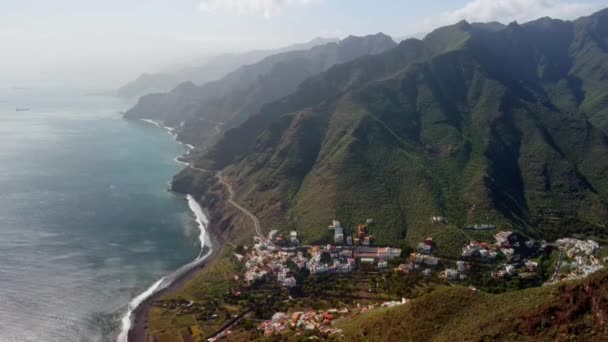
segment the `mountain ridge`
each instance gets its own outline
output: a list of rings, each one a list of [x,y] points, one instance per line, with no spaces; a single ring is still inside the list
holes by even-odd
[[[142,97],[137,105],[128,111],[125,116],[132,119],[145,118],[163,121],[167,125],[174,127],[180,139],[191,144],[200,145],[208,144],[224,130],[236,126],[258,111],[265,103],[274,101],[293,92],[302,81],[329,68],[333,65],[346,62],[366,54],[382,52],[397,45],[389,36],[377,34],[363,37],[351,36],[337,43],[330,43],[307,50],[293,51],[270,56],[255,64],[243,66],[219,80],[207,83],[201,86],[190,84],[183,85],[166,94],[155,94]]]
[[[428,234],[430,216],[443,215],[456,225],[490,222],[546,237],[568,234],[606,235],[601,223],[607,218],[608,189],[603,181],[608,174],[608,141],[602,121],[593,108],[595,98],[608,96],[602,89],[586,90],[601,81],[596,77],[584,77],[587,70],[604,66],[604,60],[595,58],[592,66],[585,59],[604,52],[593,30],[601,30],[607,19],[604,11],[570,23],[545,19],[524,24],[512,23],[502,30],[477,30],[465,22],[436,30],[421,41],[409,40],[382,54],[367,56],[333,68],[304,82],[295,93],[264,107],[241,126],[228,131],[218,143],[194,161],[199,164],[222,169],[240,182],[235,189],[244,201],[248,202],[269,228],[287,227],[300,230],[306,241],[321,241],[329,237],[322,223],[337,216],[350,227],[366,217],[382,218],[377,240],[383,243],[405,239],[416,241]],[[591,51],[579,51],[580,42],[590,45]],[[411,52],[413,59],[401,58],[404,51]],[[561,40],[546,38],[562,36]]]
[[[203,61],[196,63],[200,65],[185,66],[176,70],[169,71],[158,73],[145,73],[139,76],[134,80],[123,85],[116,91],[116,95],[121,98],[130,99],[137,98],[149,94],[166,92],[170,91],[184,82],[191,82],[195,84],[202,84],[219,79],[243,65],[254,64],[269,56],[290,51],[307,50],[316,46],[338,41],[338,38],[325,38],[317,37],[308,42],[290,45],[282,48],[265,50],[256,50],[239,53],[227,53],[209,57]]]

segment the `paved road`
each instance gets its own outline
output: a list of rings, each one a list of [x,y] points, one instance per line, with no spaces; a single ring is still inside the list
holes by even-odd
[[[227,177],[223,176],[220,170],[216,172],[204,169],[199,168],[189,165],[190,168],[201,172],[214,173],[218,179],[221,184],[225,186],[229,193],[228,202],[238,209],[246,215],[253,221],[256,233],[259,238],[266,242],[268,242],[262,231],[260,221],[255,215],[245,208],[240,204],[234,200],[234,191],[232,187],[226,180]]]

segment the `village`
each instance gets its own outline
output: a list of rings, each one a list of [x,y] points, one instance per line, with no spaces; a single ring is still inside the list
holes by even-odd
[[[450,282],[467,282],[473,268],[483,264],[492,269],[490,276],[496,280],[516,276],[524,278],[534,276],[539,266],[535,259],[547,248],[557,248],[560,252],[559,260],[555,268],[555,274],[548,280],[552,282],[584,276],[601,269],[607,260],[601,260],[593,256],[600,246],[596,242],[571,239],[561,239],[552,244],[542,241],[534,241],[512,231],[499,231],[493,235],[495,241],[471,241],[463,247],[459,260],[445,260],[434,255],[436,245],[431,236],[418,243],[414,251],[404,258],[401,249],[387,246],[374,246],[374,238],[366,228],[374,222],[369,218],[366,223],[358,225],[354,236],[345,236],[344,229],[339,221],[334,220],[328,229],[333,232],[333,244],[321,245],[301,245],[296,231],[291,231],[287,238],[273,230],[267,240],[256,236],[251,247],[244,246],[241,254],[235,253],[235,258],[244,265],[243,279],[247,287],[260,282],[274,282],[283,288],[297,287],[296,273],[306,272],[309,276],[326,274],[333,275],[370,270],[377,272],[392,271],[403,274],[419,273],[429,278],[435,276]],[[314,311],[297,311],[290,313],[277,312],[271,319],[261,324],[259,328],[265,335],[279,334],[286,330],[315,330],[327,335],[337,333],[331,325],[335,319],[362,308],[343,308]],[[376,306],[367,304],[366,311],[378,307],[406,304],[408,300],[404,298],[400,301],[388,301]],[[477,225],[478,229],[487,230],[490,225]],[[406,261],[395,264],[395,259]]]
[[[553,243],[529,239],[519,233],[510,231],[500,231],[493,234],[494,241],[470,241],[462,247],[460,258],[456,260],[441,259],[433,254],[437,246],[431,236],[418,243],[411,254],[404,256],[401,249],[387,246],[374,246],[374,238],[366,228],[374,221],[369,218],[366,223],[358,226],[353,236],[345,236],[344,229],[339,221],[334,220],[328,229],[333,232],[333,244],[321,245],[300,245],[297,232],[291,231],[287,237],[273,230],[267,240],[256,236],[251,247],[244,246],[241,254],[234,253],[235,258],[244,265],[243,279],[247,287],[259,282],[273,282],[287,289],[297,286],[296,273],[305,272],[310,276],[319,275],[336,275],[354,272],[386,272],[391,271],[403,274],[419,273],[428,278],[433,277],[447,281],[466,284],[473,270],[481,265],[490,270],[491,277],[497,281],[512,277],[528,278],[536,275],[539,267],[538,257],[549,247],[559,252],[559,257],[548,283],[583,277],[603,268],[608,258],[601,259],[595,256],[600,244],[591,240],[586,241],[569,238],[559,239]],[[278,334],[288,330],[298,332],[313,330],[327,336],[339,333],[332,325],[335,319],[363,311],[389,306],[404,305],[410,301],[403,297],[400,301],[385,301],[380,303],[313,311],[276,312],[271,319],[262,323],[258,328],[266,336]],[[496,229],[491,225],[477,225],[466,228],[482,230]],[[396,265],[395,260],[402,260]]]
[[[301,246],[296,231],[290,231],[289,246],[285,247],[278,246],[276,242],[283,242],[284,238],[275,231],[271,232],[267,240],[258,237],[254,237],[254,243],[251,248],[244,246],[243,251],[244,255],[234,254],[238,261],[244,262],[245,267],[244,280],[250,285],[257,281],[274,279],[283,287],[293,287],[297,285],[296,280],[292,273],[296,271],[287,264],[295,265],[298,270],[307,270],[311,275],[320,274],[348,273],[354,271],[358,266],[367,265],[379,269],[387,269],[389,261],[401,256],[401,249],[389,247],[377,247],[371,246],[374,237],[366,233],[366,225],[359,225],[357,237],[353,239],[349,235],[345,242],[343,230],[339,221],[334,220],[329,229],[334,230],[334,244],[321,245]],[[368,223],[372,222],[371,218]]]
[[[608,261],[608,257],[601,258],[594,255],[598,251],[600,247],[598,243],[592,240],[585,241],[571,238],[556,239],[556,244],[560,249],[560,254],[558,262],[555,268],[553,277],[547,284],[563,281],[583,278],[604,268]]]
[[[597,241],[562,238],[552,242],[532,239],[517,231],[502,231],[489,224],[466,226],[463,231],[475,230],[480,233],[449,254],[442,253],[443,241],[429,236],[421,240],[400,244],[401,248],[390,246],[378,246],[374,237],[373,220],[369,219],[348,230],[336,219],[326,228],[331,238],[330,243],[309,245],[302,244],[296,231],[281,232],[272,230],[267,237],[255,236],[251,244],[234,246],[232,263],[236,272],[232,275],[234,283],[223,296],[223,303],[219,306],[184,300],[157,302],[152,304],[185,315],[194,314],[209,325],[192,325],[189,335],[202,337],[220,322],[227,322],[208,340],[215,340],[229,336],[243,324],[267,337],[287,334],[300,338],[316,338],[339,337],[342,332],[338,327],[341,320],[349,320],[363,313],[390,307],[406,305],[428,289],[438,285],[462,286],[474,291],[501,293],[525,287],[536,287],[585,277],[605,267],[608,258]],[[433,222],[445,224],[443,217],[432,217]],[[247,306],[241,307],[243,301],[247,301]]]

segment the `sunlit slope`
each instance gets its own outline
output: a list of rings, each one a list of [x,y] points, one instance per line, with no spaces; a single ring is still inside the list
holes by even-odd
[[[512,24],[500,30],[487,30],[463,22],[435,31],[423,41],[409,40],[382,54],[362,58],[333,68],[304,82],[294,94],[262,107],[261,111],[239,127],[227,132],[223,139],[197,161],[201,165],[224,169],[239,182],[235,186],[239,197],[258,214],[267,227],[299,229],[305,241],[316,241],[330,236],[325,223],[335,216],[351,227],[367,217],[375,218],[374,234],[380,243],[394,243],[406,237],[414,241],[429,233],[431,215],[443,215],[454,225],[493,223],[505,228],[514,227],[549,238],[572,233],[605,236],[603,223],[608,216],[608,141],[601,125],[601,111],[596,111],[588,88],[597,78],[582,78],[585,70],[603,70],[604,59],[593,57],[602,48],[594,26],[585,22],[602,23],[608,19],[606,12],[599,12],[592,17],[573,22],[544,19],[522,25]],[[594,87],[593,99],[602,98],[604,88]]]

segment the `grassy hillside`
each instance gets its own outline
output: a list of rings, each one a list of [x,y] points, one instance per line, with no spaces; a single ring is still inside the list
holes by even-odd
[[[403,306],[371,312],[339,325],[345,332],[344,340],[373,341],[485,341],[489,340],[512,341],[555,340],[562,341],[574,339],[578,340],[585,339],[595,341],[606,340],[608,336],[608,273],[600,272],[583,281],[524,290],[513,293],[494,295],[471,290],[463,287],[440,288]]]

